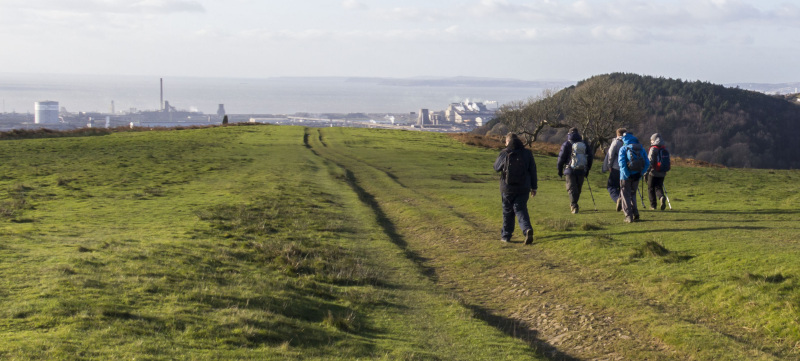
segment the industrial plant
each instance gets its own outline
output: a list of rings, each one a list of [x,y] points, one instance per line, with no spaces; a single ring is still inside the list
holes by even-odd
[[[490,109],[485,103],[466,100],[462,102],[449,104],[445,110],[434,111],[424,108],[416,112],[388,114],[367,114],[359,113],[337,114],[319,114],[297,113],[292,115],[274,114],[227,114],[224,104],[219,104],[215,114],[207,114],[197,111],[181,110],[164,99],[164,81],[160,79],[160,100],[157,110],[143,110],[131,109],[126,112],[116,112],[113,100],[110,105],[110,112],[70,112],[56,100],[43,100],[34,102],[35,114],[9,113],[0,113],[0,131],[7,131],[15,129],[32,129],[71,130],[82,128],[117,128],[121,127],[140,128],[205,126],[222,124],[224,119],[231,123],[245,122],[279,124],[290,124],[317,127],[332,127],[336,126],[355,127],[385,128],[445,132],[459,132],[468,131],[484,124],[495,116],[495,110]]]

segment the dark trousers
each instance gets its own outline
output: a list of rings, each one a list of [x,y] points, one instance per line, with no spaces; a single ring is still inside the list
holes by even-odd
[[[527,207],[527,202],[529,198],[529,193],[523,193],[519,194],[513,193],[502,193],[503,223],[501,237],[510,239],[513,233],[515,225],[515,215],[518,220],[520,229],[524,231],[532,228]]]
[[[577,205],[581,194],[582,186],[586,177],[582,174],[577,175],[573,173],[574,174],[565,175],[565,182],[567,191],[569,195],[570,200],[570,204],[574,206]]]
[[[620,170],[611,168],[607,184],[607,189],[610,197],[615,204],[620,196]]]
[[[657,201],[664,196],[663,186],[665,177],[660,177],[648,176],[648,192],[650,204],[651,208],[657,208]]]
[[[626,217],[630,217],[639,216],[639,212],[636,198],[641,174],[633,174],[629,179],[620,181],[621,196],[623,200],[622,205],[622,209]]]

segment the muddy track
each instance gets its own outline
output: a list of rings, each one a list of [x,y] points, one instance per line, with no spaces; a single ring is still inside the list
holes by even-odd
[[[648,301],[644,296],[636,294],[623,284],[535,247],[524,247],[519,244],[505,246],[497,242],[498,250],[494,253],[486,250],[485,243],[498,237],[492,226],[432,194],[419,192],[405,185],[388,171],[353,157],[334,146],[323,143],[321,130],[307,130],[304,139],[308,147],[317,155],[345,170],[348,182],[366,205],[373,209],[389,238],[420,266],[422,272],[449,290],[480,318],[511,336],[523,340],[552,360],[630,360],[629,354],[648,355],[648,359],[688,359],[692,358],[672,348],[645,332],[647,325],[634,325],[625,317],[591,305],[585,295],[602,294],[633,300],[636,309],[662,317],[665,323],[690,323],[694,327],[704,327],[688,321],[679,311]],[[463,269],[440,260],[453,251],[467,259],[477,259],[487,265],[477,272],[473,269]],[[426,216],[425,210],[434,207],[450,209],[448,221],[457,223],[458,227],[442,228],[435,217]],[[409,209],[397,211],[384,210],[380,202],[393,202]],[[464,277],[464,272],[474,272],[474,277]],[[484,277],[493,281],[480,283]],[[743,345],[750,350],[752,345]]]

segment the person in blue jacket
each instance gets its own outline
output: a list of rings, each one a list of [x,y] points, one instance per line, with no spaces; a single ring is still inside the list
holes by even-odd
[[[622,200],[620,196],[620,170],[618,161],[619,149],[623,146],[622,136],[627,132],[627,128],[618,128],[616,131],[616,137],[611,143],[603,161],[602,170],[603,173],[610,172],[607,183],[607,190],[612,200],[616,205],[616,211],[618,212],[622,210]]]
[[[635,136],[631,133],[627,133],[622,137],[623,145],[619,151],[618,158],[618,162],[620,169],[620,188],[622,200],[622,209],[625,214],[625,222],[630,223],[639,220],[639,212],[636,199],[636,194],[641,176],[648,171],[650,164],[646,151]]]

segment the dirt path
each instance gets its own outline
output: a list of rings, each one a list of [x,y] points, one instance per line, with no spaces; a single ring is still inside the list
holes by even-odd
[[[492,226],[432,194],[420,192],[410,188],[385,170],[358,159],[336,144],[324,143],[319,130],[307,130],[306,143],[316,154],[344,168],[348,174],[348,180],[360,194],[363,201],[379,214],[384,227],[390,230],[395,242],[411,258],[420,264],[432,279],[448,289],[479,317],[509,335],[524,340],[547,357],[556,360],[618,360],[639,359],[660,360],[693,359],[690,355],[670,347],[652,335],[649,327],[658,325],[643,325],[638,319],[636,312],[651,316],[642,319],[658,319],[664,324],[686,323],[687,329],[700,329],[704,332],[716,332],[690,322],[677,310],[650,302],[643,296],[635,294],[624,284],[536,247],[525,247],[520,243],[503,245],[499,241],[486,243],[497,238]],[[624,314],[615,313],[593,304],[592,299],[600,295],[622,299]],[[761,359],[770,359],[769,355],[753,351],[749,345],[739,345]]]

